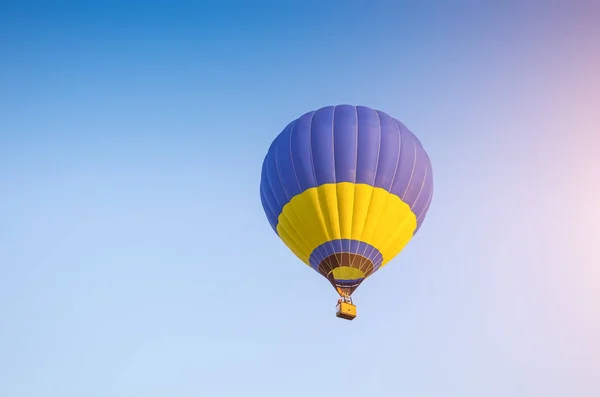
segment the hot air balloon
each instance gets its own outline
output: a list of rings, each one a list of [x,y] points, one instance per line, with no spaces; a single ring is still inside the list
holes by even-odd
[[[431,203],[433,192],[433,177],[430,159],[419,140],[404,124],[381,111],[362,106],[339,105],[325,107],[307,113],[289,123],[273,141],[263,162],[260,186],[260,195],[263,208],[271,227],[287,247],[303,262],[327,279],[339,294],[336,316],[350,320],[356,318],[356,309],[351,296],[358,286],[397,256],[420,228]]]

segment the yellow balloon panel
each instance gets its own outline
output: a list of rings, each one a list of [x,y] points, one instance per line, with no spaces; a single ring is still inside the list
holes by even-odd
[[[348,182],[321,185],[307,190],[291,199],[284,207],[278,218],[277,231],[284,243],[305,263],[309,265],[309,258],[314,249],[326,242],[341,239],[357,240],[371,245],[381,252],[384,265],[397,255],[411,239],[417,225],[417,218],[408,205],[397,196],[383,189],[364,184],[356,184]]]

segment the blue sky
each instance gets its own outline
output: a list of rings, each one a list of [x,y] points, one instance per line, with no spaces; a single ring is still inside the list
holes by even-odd
[[[9,397],[58,396],[290,396],[363,395],[566,397],[600,396],[600,257],[596,248],[600,242],[600,155],[600,77],[600,8],[581,2],[370,2],[366,1],[194,2],[14,2],[0,4],[0,349],[0,395]],[[423,227],[401,255],[362,285],[354,295],[360,315],[353,323],[334,318],[335,293],[325,279],[304,265],[276,238],[263,214],[259,197],[260,167],[271,140],[293,119],[309,110],[338,103],[361,104],[382,110],[401,120],[418,136],[430,155],[434,169],[436,195]]]

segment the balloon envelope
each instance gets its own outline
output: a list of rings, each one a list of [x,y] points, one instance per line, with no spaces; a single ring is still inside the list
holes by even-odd
[[[432,199],[433,191],[433,177],[430,159],[416,136],[399,121],[383,112],[362,106],[339,105],[325,107],[305,114],[290,123],[273,141],[263,162],[260,189],[261,202],[269,222],[275,232],[289,249],[302,261],[329,280],[340,294],[349,296],[364,280],[386,264],[399,253],[412,238],[424,220]]]

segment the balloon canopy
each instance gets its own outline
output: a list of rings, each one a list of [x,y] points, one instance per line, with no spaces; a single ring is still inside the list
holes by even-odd
[[[430,159],[417,137],[400,122],[383,112],[362,106],[339,105],[325,107],[305,114],[290,123],[273,141],[263,162],[260,189],[261,202],[267,218],[273,229],[283,242],[298,258],[330,281],[340,295],[349,297],[362,282],[398,255],[422,225],[431,202],[433,193],[433,177]]]

